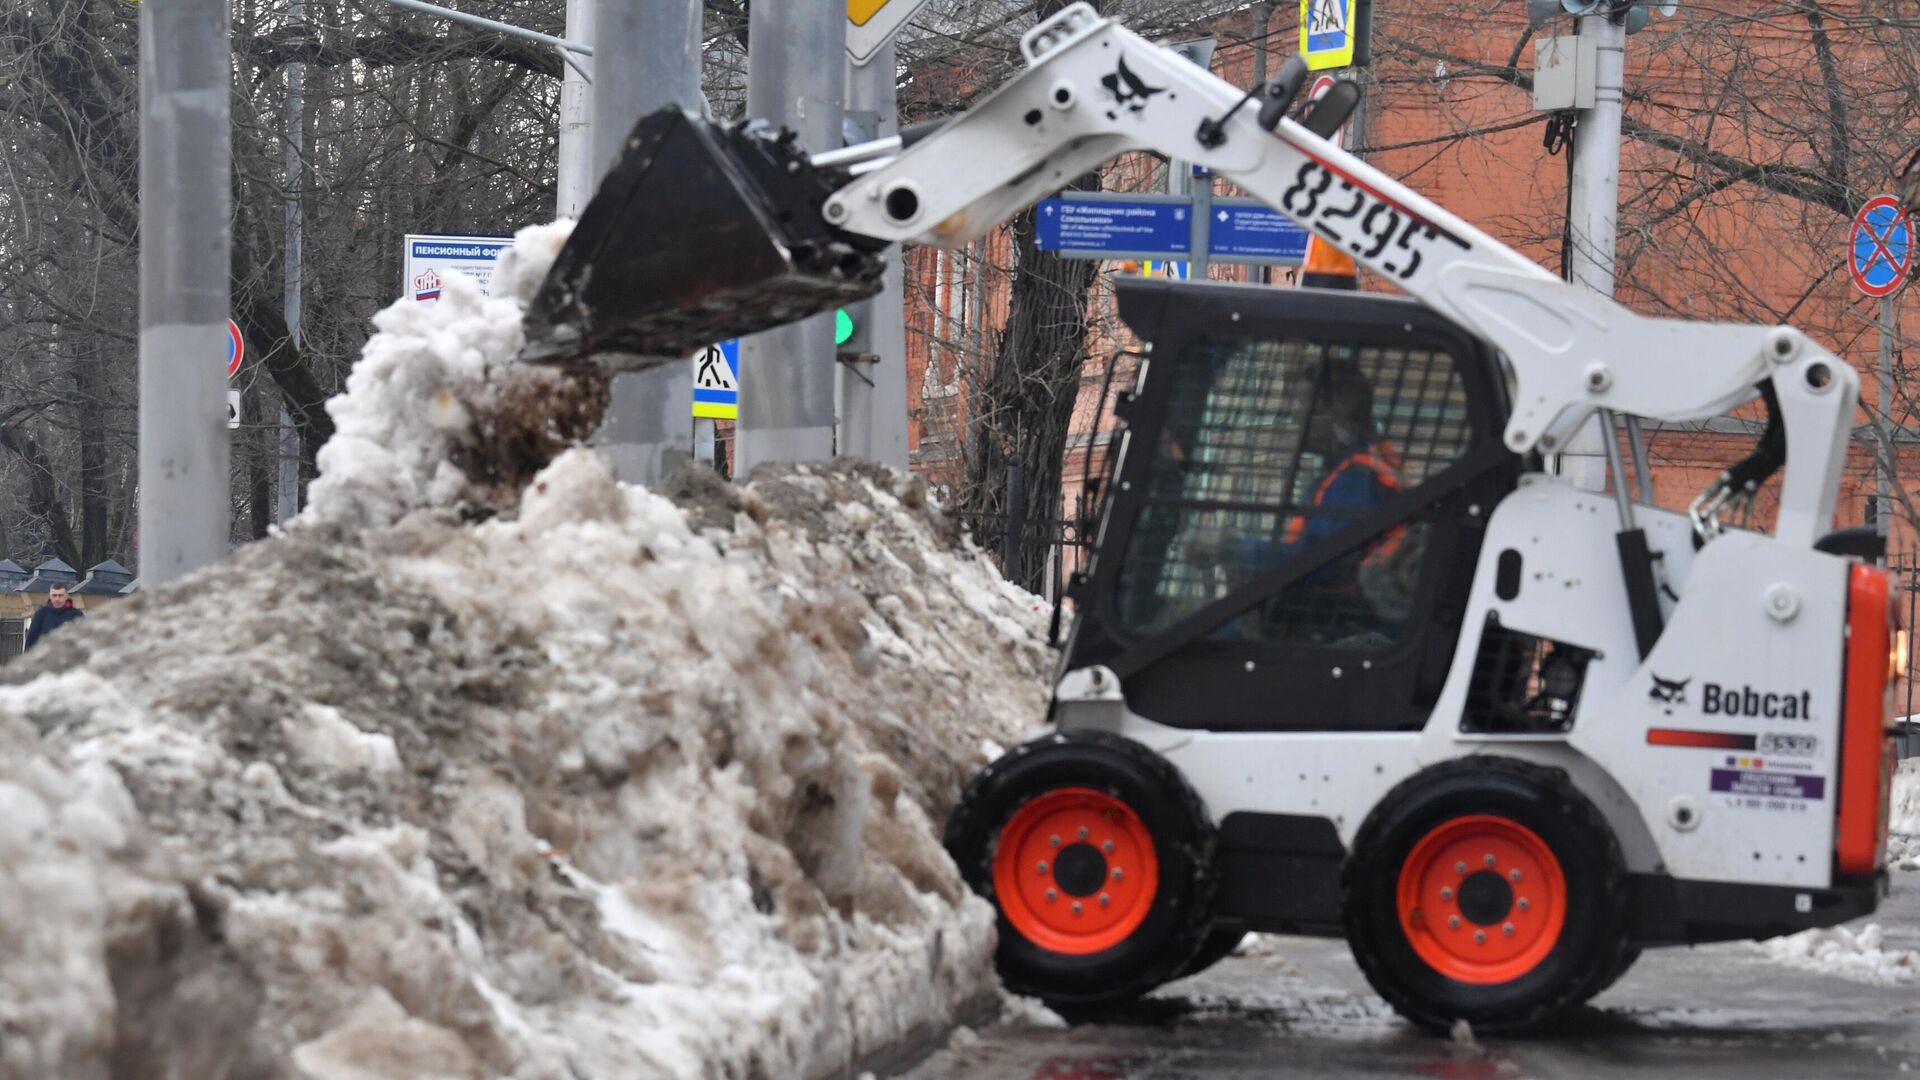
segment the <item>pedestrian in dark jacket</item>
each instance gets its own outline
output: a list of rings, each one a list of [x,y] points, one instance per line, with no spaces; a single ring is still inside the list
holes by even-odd
[[[44,636],[59,627],[83,617],[83,612],[72,604],[66,586],[52,585],[49,590],[47,603],[38,609],[31,619],[26,636],[25,647],[30,649]]]

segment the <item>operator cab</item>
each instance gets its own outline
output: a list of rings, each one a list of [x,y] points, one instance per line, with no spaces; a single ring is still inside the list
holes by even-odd
[[[1153,348],[1136,393],[1120,406],[1127,430],[1111,485],[1099,551],[1076,595],[1080,610],[1066,668],[1104,665],[1120,676],[1130,709],[1161,724],[1216,730],[1414,730],[1425,724],[1453,656],[1488,513],[1516,483],[1522,462],[1501,444],[1508,403],[1498,361],[1479,340],[1413,300],[1348,292],[1122,278],[1117,285],[1120,315]]]

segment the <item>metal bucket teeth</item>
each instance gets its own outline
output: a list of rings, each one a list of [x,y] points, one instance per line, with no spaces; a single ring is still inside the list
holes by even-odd
[[[821,206],[846,177],[813,167],[790,134],[750,125],[723,128],[675,107],[642,117],[630,134],[625,151],[584,211],[525,316],[527,341],[522,360],[632,371],[687,357],[706,345],[798,320],[876,294],[882,286],[881,242],[831,229],[822,219]]]

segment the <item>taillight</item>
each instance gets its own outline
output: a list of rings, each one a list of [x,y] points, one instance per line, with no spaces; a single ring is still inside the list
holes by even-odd
[[[1842,874],[1869,874],[1882,865],[1895,752],[1891,729],[1894,675],[1904,670],[1905,634],[1897,629],[1888,574],[1872,567],[1855,564],[1850,571],[1843,711],[1840,735],[1835,847],[1835,867]]]

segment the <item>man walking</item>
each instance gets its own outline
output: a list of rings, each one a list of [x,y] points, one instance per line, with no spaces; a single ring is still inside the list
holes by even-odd
[[[55,584],[50,587],[47,602],[35,612],[30,622],[24,648],[31,649],[40,638],[61,626],[83,617],[83,612],[73,606],[67,588],[62,585]]]

